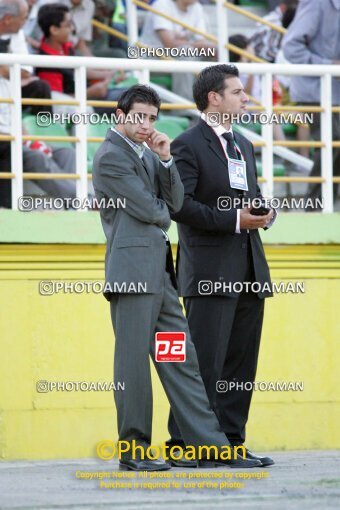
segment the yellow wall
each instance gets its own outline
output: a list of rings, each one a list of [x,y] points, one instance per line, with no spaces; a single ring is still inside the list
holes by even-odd
[[[4,459],[37,459],[95,457],[95,445],[102,439],[117,440],[115,411],[112,394],[108,392],[68,392],[36,393],[36,381],[110,381],[112,377],[113,339],[108,304],[100,294],[61,294],[50,296],[39,296],[38,286],[39,280],[103,280],[104,247],[92,245],[0,245],[0,303],[1,325],[0,390],[0,457]],[[255,449],[281,449],[340,448],[339,407],[337,384],[340,363],[339,340],[340,246],[270,246],[266,251],[274,280],[305,281],[305,294],[278,295],[267,301],[257,381],[304,381],[304,392],[255,392],[248,430],[248,445]],[[168,404],[160,384],[153,370],[154,390],[154,445],[168,438],[167,424]]]

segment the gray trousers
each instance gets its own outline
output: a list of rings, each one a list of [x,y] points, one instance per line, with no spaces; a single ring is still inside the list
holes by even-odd
[[[75,173],[75,151],[73,148],[58,147],[52,147],[52,158],[49,157],[37,150],[32,150],[24,146],[23,147],[23,166],[24,172],[41,173]],[[38,180],[32,180],[51,197],[66,198],[74,198],[76,194],[76,181],[68,180],[36,179]]]
[[[186,445],[198,446],[203,445],[220,447],[230,444],[221,430],[217,418],[211,409],[200,373],[195,349],[190,336],[188,325],[179,302],[177,293],[170,280],[169,274],[165,271],[163,291],[159,294],[134,295],[130,294],[113,295],[111,302],[111,316],[116,339],[114,362],[114,380],[116,385],[118,381],[125,383],[125,391],[116,391],[114,395],[117,410],[119,439],[124,441],[141,440],[151,444],[152,422],[152,390],[149,354],[153,361],[171,406],[172,411]],[[167,332],[177,332],[182,331],[186,333],[186,361],[182,363],[178,362],[155,362],[155,333],[160,331]]]

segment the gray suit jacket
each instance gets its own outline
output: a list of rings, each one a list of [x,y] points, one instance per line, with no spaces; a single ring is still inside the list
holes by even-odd
[[[125,200],[126,208],[101,207],[100,213],[102,224],[107,241],[105,264],[105,275],[106,281],[115,293],[128,292],[145,293],[159,293],[162,289],[166,260],[166,247],[164,231],[168,229],[171,223],[170,214],[180,210],[185,192],[174,162],[168,170],[159,160],[158,156],[147,148],[144,154],[145,167],[137,154],[122,137],[109,128],[105,140],[96,153],[93,164],[93,183],[97,199]],[[105,294],[108,300],[109,295]]]

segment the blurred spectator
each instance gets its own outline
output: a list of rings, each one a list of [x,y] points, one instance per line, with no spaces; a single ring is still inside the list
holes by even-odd
[[[127,34],[126,13],[126,6],[124,0],[116,0],[113,14],[112,19],[112,28],[113,28],[126,35]],[[128,42],[122,40],[117,37],[111,36],[110,39],[110,43],[109,43],[111,47],[120,48],[127,51]]]
[[[61,55],[65,57],[75,55],[75,50],[74,45],[70,41],[73,25],[69,9],[66,5],[59,3],[47,4],[41,7],[38,14],[38,23],[44,35],[41,41],[39,53],[43,55],[59,56]],[[48,82],[53,92],[53,98],[58,99],[58,94],[66,94],[73,95],[75,87],[73,69],[59,68],[55,69],[47,68],[37,68],[37,74]],[[124,88],[109,88],[109,84],[116,75],[116,71],[109,71],[93,70],[89,69],[87,74],[88,78],[96,78],[98,81],[87,88],[87,97],[95,99],[104,99],[109,101],[113,101],[117,100]],[[110,106],[109,113],[113,110]],[[99,110],[103,113],[103,109]]]
[[[26,142],[23,146],[23,168],[24,172],[55,173],[75,173],[75,150],[72,148],[49,147],[43,142]],[[75,181],[46,179],[33,181],[51,197],[70,198],[75,197],[76,189]],[[11,131],[11,105],[4,103],[0,103],[0,133],[9,135]],[[0,172],[11,172],[11,143],[0,141]],[[0,207],[11,208],[11,179],[1,180],[0,187]],[[7,98],[11,96],[10,84],[8,80],[0,76],[0,97]]]
[[[167,19],[148,11],[142,31],[141,38],[142,43],[152,47],[179,48],[183,47],[187,48],[191,47],[200,48],[216,48],[214,44],[200,36]],[[202,31],[206,31],[205,18],[203,8],[197,0],[157,0],[153,5],[154,8],[185,23]],[[174,92],[188,99],[192,100],[192,87],[194,79],[194,75],[190,73],[173,73],[173,83],[172,87]],[[181,57],[185,59],[193,60],[193,58]]]
[[[104,37],[99,44],[98,41],[94,44],[95,54],[92,50],[93,42],[93,32],[92,19],[94,18],[95,10],[95,3],[91,0],[59,0],[70,9],[71,17],[74,24],[75,30],[71,37],[71,41],[74,45],[78,54],[85,56],[118,57],[125,57],[124,52],[118,52],[108,46],[108,38]]]
[[[293,64],[312,64],[317,65],[340,64],[340,0],[300,0],[295,18],[283,40],[283,49],[285,57]],[[320,81],[319,77],[292,76],[290,92],[292,100],[305,105],[320,105]],[[332,105],[340,105],[340,79],[332,79]],[[314,113],[314,121],[311,125],[311,132],[314,139],[320,140],[321,136],[320,123],[320,115]],[[311,172],[311,176],[321,176],[321,150],[315,150],[314,165]],[[332,117],[333,131],[333,140],[340,140],[340,113],[334,113]],[[337,177],[340,173],[340,149],[336,148],[333,152],[333,174]],[[321,198],[321,184],[310,185],[309,192],[309,198]],[[334,196],[336,199],[337,185],[334,185]]]
[[[127,21],[126,0],[115,0],[115,6],[112,18],[112,27],[122,33],[127,35]],[[145,18],[147,15],[148,11],[144,9],[137,5],[137,14],[138,29],[139,34],[143,26]],[[112,36],[110,39],[110,47],[123,48],[127,52],[128,43],[122,40],[117,37]],[[156,0],[142,0],[145,4],[152,5]]]
[[[41,6],[47,3],[51,3],[56,0],[27,0],[28,8],[28,13],[26,21],[23,27],[29,52],[32,53],[37,53],[39,49],[40,41],[42,34],[37,22],[37,15],[39,10]]]
[[[125,53],[121,51],[114,51],[108,46],[108,35],[99,30],[93,31],[92,20],[95,17],[100,19],[104,12],[106,14],[110,13],[110,5],[113,12],[113,0],[108,0],[104,5],[102,1],[95,4],[92,0],[59,0],[59,2],[67,6],[70,10],[73,26],[71,41],[74,45],[78,54],[86,56],[117,57],[125,57]],[[38,50],[42,33],[37,20],[37,15],[40,7],[47,4],[56,3],[55,0],[27,0],[32,6],[29,12],[28,20],[25,25],[25,33],[29,43],[32,53],[34,49]]]
[[[242,83],[247,94],[252,96],[257,101],[261,102],[261,79],[259,75],[253,74],[248,75],[240,72],[240,79]],[[229,43],[254,55],[254,50],[250,43],[250,39],[245,36],[241,34],[235,34],[229,38]],[[230,62],[237,63],[247,63],[252,62],[248,57],[242,56],[230,50],[229,54],[229,58]]]
[[[280,4],[281,0],[267,0],[269,10],[273,10]]]
[[[111,40],[112,36],[101,29],[93,26],[93,34],[90,46],[94,56],[114,58],[126,58],[128,52],[121,45],[117,46],[113,45],[111,47]],[[105,25],[110,26],[114,10],[115,10],[116,0],[95,0],[95,8],[94,19],[97,20]],[[115,36],[114,40],[118,40]]]
[[[0,9],[0,53],[10,53],[27,54],[28,50],[24,35],[22,28],[25,22],[28,10],[27,4],[25,0],[1,0]],[[51,99],[51,92],[48,84],[32,74],[34,69],[30,66],[23,66],[21,71],[22,83],[22,97],[31,98]],[[51,111],[51,106],[26,106],[22,109],[36,115],[40,111]],[[2,76],[9,79],[9,68],[2,67]]]
[[[91,0],[60,0],[61,3],[68,7],[74,28],[72,32],[70,40],[79,53],[85,56],[93,56],[89,46],[92,40],[92,36],[93,32],[92,27],[92,20],[94,16],[95,8],[95,3]]]
[[[251,96],[250,101],[253,99],[255,104],[261,103],[261,76],[254,74],[249,75],[241,73],[239,77],[244,87],[246,93]],[[230,37],[228,42],[246,51],[251,54],[255,54],[250,42],[250,40],[241,34],[237,34]],[[239,63],[237,62],[247,63],[252,62],[248,57],[240,55],[230,51],[229,56],[230,62]],[[285,140],[285,136],[283,132],[281,124],[273,123],[273,134],[275,140]],[[278,86],[274,78],[273,85],[273,105],[278,104],[274,99],[275,93],[274,86]]]
[[[283,35],[267,26],[258,24],[258,28],[251,37],[251,43],[255,51],[256,56],[273,63],[280,48]],[[281,0],[278,6],[266,16],[263,19],[280,27],[287,27],[292,20],[293,16],[294,16],[298,0]]]

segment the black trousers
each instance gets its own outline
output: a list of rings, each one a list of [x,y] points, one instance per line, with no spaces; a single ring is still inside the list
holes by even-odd
[[[238,298],[233,298],[217,296],[199,296],[183,298],[192,339],[196,349],[202,378],[207,392],[210,404],[217,416],[221,427],[232,444],[243,444],[245,440],[245,431],[252,395],[252,390],[248,391],[240,388],[221,392],[223,385],[217,381],[223,381],[239,383],[253,382],[255,379],[264,312],[264,300],[253,293],[241,292]],[[183,444],[177,425],[170,410],[169,423],[170,443],[177,444]],[[253,265],[249,245],[248,254],[248,267],[244,281],[254,281]]]

